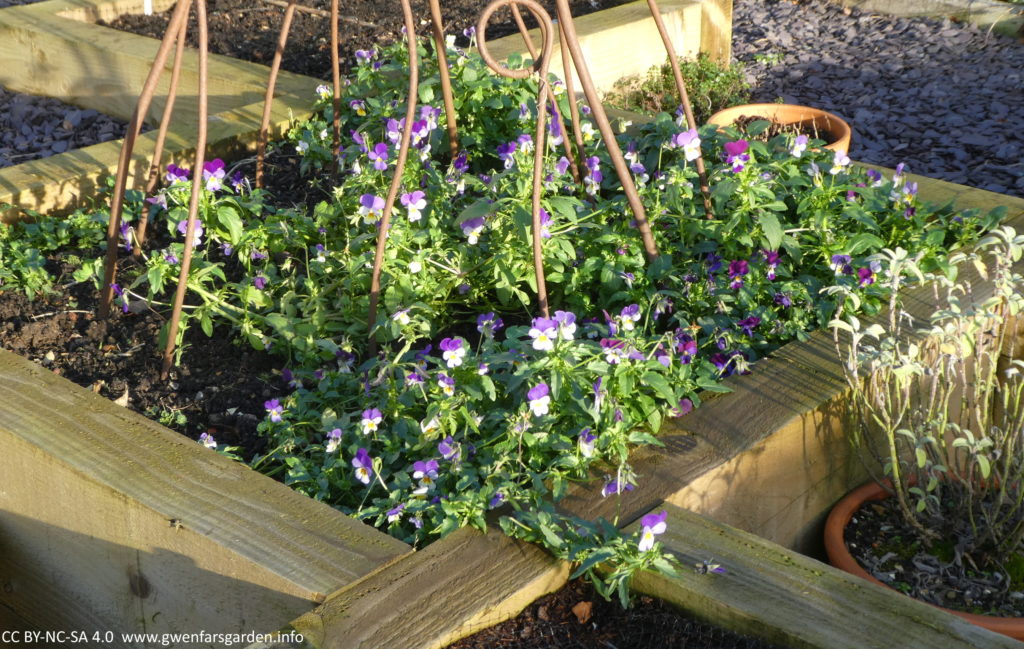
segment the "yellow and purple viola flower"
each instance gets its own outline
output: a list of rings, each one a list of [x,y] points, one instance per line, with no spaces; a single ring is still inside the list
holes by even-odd
[[[529,402],[529,407],[534,416],[539,417],[549,414],[550,400],[550,393],[549,386],[542,382],[530,389],[527,394]]]
[[[656,536],[664,533],[667,529],[667,510],[662,510],[661,512],[648,514],[641,518],[641,536],[638,546],[638,550],[642,552],[646,552],[654,547]]]
[[[358,99],[353,99],[349,103],[350,108],[359,116],[364,116],[367,114],[366,105],[364,101]]]
[[[835,274],[852,275],[854,271],[851,264],[852,260],[851,256],[846,254],[836,254],[831,256],[831,266],[835,273]]]
[[[271,421],[276,423],[282,421],[282,417],[284,410],[278,399],[273,399],[265,402],[264,406],[268,414]]]
[[[412,492],[417,495],[423,495],[430,491],[435,487],[439,466],[436,460],[432,459],[427,461],[418,461],[413,464],[413,479],[419,480],[419,487]]]
[[[834,156],[833,164],[830,170],[830,174],[835,175],[845,170],[851,164],[851,160],[844,150],[836,150]]]
[[[382,421],[382,412],[376,408],[363,410],[361,421],[361,426],[363,434],[366,435],[376,432],[379,428]]]
[[[356,479],[366,485],[369,483],[373,475],[373,460],[365,448],[359,448],[355,456],[351,461],[351,463],[355,470],[354,472]]]

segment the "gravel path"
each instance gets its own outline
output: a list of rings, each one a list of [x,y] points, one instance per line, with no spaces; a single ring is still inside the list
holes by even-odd
[[[852,158],[891,167],[904,161],[911,172],[1024,198],[1024,42],[942,19],[904,18],[849,11],[827,0],[734,0],[733,56],[745,64],[750,81],[755,85],[754,101],[783,101],[815,106],[840,114],[855,129],[851,153]]]
[[[97,143],[123,137],[126,124],[92,110],[80,109],[55,99],[12,92],[0,87],[0,168],[29,161]]]

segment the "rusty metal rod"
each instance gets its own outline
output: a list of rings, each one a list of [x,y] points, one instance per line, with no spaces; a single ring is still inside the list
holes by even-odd
[[[600,131],[606,147],[636,220],[641,236],[647,260],[651,262],[659,255],[644,208],[611,126],[592,80],[578,40],[567,0],[555,0],[560,25],[564,28],[566,38],[564,56],[568,52],[571,56],[594,119]]]
[[[113,282],[116,275],[118,241],[124,196],[132,153],[168,56],[171,46],[178,31],[187,19],[188,11],[191,0],[178,0],[169,22],[168,29],[158,49],[128,126],[119,157],[112,198],[107,234],[107,244],[98,316],[101,320],[108,317],[113,297]]]
[[[552,89],[545,76],[544,83],[546,97],[551,103],[555,117],[563,139],[563,147],[570,164],[570,172],[576,183],[581,185],[582,179],[577,162],[577,156],[574,156],[566,132],[564,120],[559,109],[557,100]],[[517,5],[513,4],[510,7],[515,21],[532,59],[537,60],[537,51]],[[578,155],[582,155],[582,149],[578,149]],[[570,104],[574,101],[570,93]]]
[[[264,99],[263,111],[257,143],[255,178],[255,186],[260,189],[263,185],[264,160],[267,144],[268,132],[274,93],[284,51],[287,44],[291,24],[296,8],[297,0],[288,0],[288,5],[285,11],[276,49],[270,70],[267,88]]]
[[[409,150],[418,94],[418,58],[415,25],[409,0],[401,0],[409,51],[409,85],[405,123],[401,136],[399,153],[383,212],[379,223],[369,299],[368,326],[369,348],[369,356],[375,356],[377,349],[375,331],[378,304],[380,296],[380,278],[391,216],[395,201],[402,182],[402,176]]]
[[[180,76],[182,58],[186,42],[186,27],[184,21],[179,28],[175,53],[165,106],[155,144],[149,175],[144,193],[148,196],[152,194],[159,180],[162,163],[162,155],[166,137],[173,115]],[[144,208],[141,213],[135,236],[138,245],[133,250],[133,256],[137,257],[141,256],[141,248],[145,241],[149,217],[149,210]]]
[[[168,332],[160,378],[166,380],[173,362],[173,358],[190,268],[200,196],[205,184],[202,176],[207,138],[208,104],[207,54],[208,44],[206,0],[196,0],[199,48],[198,128],[192,185],[185,239],[180,271]]]
[[[566,52],[564,44],[566,40],[564,29],[559,22],[559,40],[561,56],[563,67],[563,76],[569,101],[573,138],[576,145],[577,155],[576,163],[582,167],[584,158],[584,147],[579,110],[576,99],[571,67],[572,67],[571,58]],[[563,133],[563,137],[568,138],[568,134]]]
[[[340,119],[341,97],[340,63],[339,54],[339,29],[338,25],[339,11],[339,0],[331,0],[330,20],[332,79],[333,94],[332,103],[333,109],[332,122],[333,126],[332,155],[332,169],[335,176],[339,170],[339,160],[341,141]]]
[[[651,12],[667,53],[687,123],[689,128],[696,129],[697,125],[693,114],[692,107],[671,38],[666,29],[656,0],[647,0],[648,5]],[[698,156],[695,161],[695,167],[697,171],[707,220],[713,219],[714,215],[712,206],[710,189],[702,153],[698,148]]]
[[[445,42],[445,38],[439,0],[430,0],[429,4],[432,19],[434,40],[438,63],[440,82],[442,93],[450,151],[453,159],[458,154],[457,117],[454,102]]]
[[[546,137],[546,102],[549,96],[553,97],[547,80],[548,68],[554,40],[554,28],[550,18],[542,6],[533,0],[494,0],[484,10],[479,19],[477,29],[478,45],[481,57],[494,72],[507,77],[521,79],[526,78],[536,71],[539,77],[537,102],[538,110],[534,154],[532,209],[532,245],[539,306],[542,317],[549,318],[550,314],[543,263],[540,210]],[[541,33],[544,43],[538,61],[535,53],[533,70],[510,70],[493,59],[486,47],[486,25],[492,14],[501,7],[511,5],[514,14],[518,14],[518,4],[525,6],[541,26]],[[532,44],[527,37],[529,48],[533,50]]]

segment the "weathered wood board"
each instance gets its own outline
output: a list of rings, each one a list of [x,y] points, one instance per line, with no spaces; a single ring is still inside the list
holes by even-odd
[[[960,618],[886,588],[878,586],[801,555],[756,536],[670,504],[655,509],[668,511],[667,531],[657,539],[682,561],[684,568],[677,579],[649,572],[642,573],[633,581],[634,590],[667,600],[693,615],[737,632],[763,638],[791,649],[889,649],[893,647],[959,649],[1020,649],[1024,644],[966,622]],[[700,574],[689,568],[711,558],[726,570],[726,574]]]
[[[41,628],[156,632],[207,631],[231,632],[272,631],[309,609],[329,594],[409,552],[408,546],[156,424],[9,352],[0,351],[0,538],[0,605],[15,611],[25,622]]]

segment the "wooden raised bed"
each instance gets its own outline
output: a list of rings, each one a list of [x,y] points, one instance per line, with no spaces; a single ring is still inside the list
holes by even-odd
[[[386,611],[376,607],[375,591],[404,593],[415,585],[448,584],[448,591],[425,607],[409,610],[399,629],[421,629],[421,638],[457,638],[467,623],[486,624],[514,613],[531,599],[564,583],[568,570],[536,548],[508,540],[499,533],[483,536],[465,529],[420,553],[371,529],[6,351],[0,353],[0,627],[155,633],[272,631],[307,612],[331,594],[332,607],[344,603],[362,623],[368,646],[375,646]],[[52,0],[0,11],[0,59],[12,63],[0,69],[0,84],[15,90],[52,95],[126,119],[157,47],[154,40],[79,22],[142,8],[140,0]],[[94,194],[98,178],[113,173],[121,143],[111,142],[0,170],[0,200],[38,211],[65,212]],[[219,92],[210,138],[223,149],[251,145],[259,120],[267,68],[212,56],[209,84]],[[661,6],[682,54],[713,44],[720,56],[728,53],[729,33],[707,36],[708,30],[731,28],[731,0],[668,0]],[[651,38],[653,26],[640,20],[636,4],[582,17],[576,26],[588,48],[613,49],[613,44]],[[195,58],[185,58],[175,126],[167,147],[177,161],[188,155],[193,126],[186,117],[194,103]],[[317,80],[282,73],[274,117],[279,126],[304,114]],[[617,51],[616,75],[640,73],[665,58],[660,46],[633,60]],[[134,171],[139,174],[154,138],[142,136]],[[495,54],[523,49],[516,37],[492,44]],[[169,0],[157,0],[153,9],[167,8]],[[392,600],[386,609],[406,610]],[[163,109],[158,95],[152,114]],[[421,606],[422,593],[408,600]],[[110,646],[143,646],[116,641]],[[16,209],[0,218],[16,218]]]

